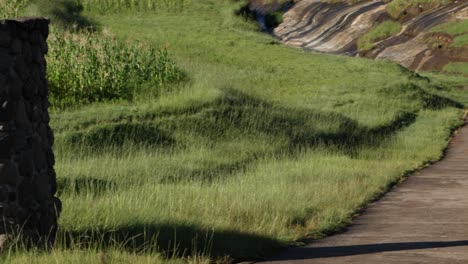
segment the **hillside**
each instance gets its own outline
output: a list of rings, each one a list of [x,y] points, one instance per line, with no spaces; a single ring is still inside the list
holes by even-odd
[[[8,263],[206,263],[213,261],[226,264],[235,260],[261,258],[282,247],[296,244],[304,238],[319,238],[337,231],[349,223],[360,209],[417,168],[436,160],[441,156],[453,130],[459,126],[468,94],[463,88],[466,78],[441,74],[422,76],[391,62],[310,52],[282,45],[278,40],[260,31],[257,24],[240,16],[237,12],[248,2],[227,0],[157,1],[163,8],[148,6],[148,1],[136,1],[134,5],[122,6],[120,1],[82,0],[85,17],[99,25],[101,37],[111,35],[121,43],[138,43],[166,50],[169,57],[184,73],[185,79],[156,88],[152,81],[142,89],[136,89],[133,97],[106,101],[88,100],[86,104],[54,108],[50,116],[56,140],[54,147],[60,198],[63,202],[58,243],[52,252],[10,250],[8,256],[1,256]],[[112,63],[118,56],[106,59]]]
[[[262,10],[267,13],[273,10],[287,10],[284,14],[282,21],[272,32],[279,39],[286,44],[320,52],[339,54],[358,55],[371,58],[392,60],[410,69],[421,71],[430,71],[434,70],[467,74],[466,67],[468,60],[468,45],[466,40],[468,35],[468,1],[401,1],[397,0],[389,1],[374,0],[370,1],[361,1],[351,4],[346,1],[327,1],[303,0],[296,3],[286,5],[273,1],[269,3],[258,1],[252,1],[249,6],[253,10]]]

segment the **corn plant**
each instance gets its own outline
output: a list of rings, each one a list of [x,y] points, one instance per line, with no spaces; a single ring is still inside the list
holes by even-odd
[[[19,12],[29,4],[29,0],[0,0],[0,18],[13,18],[18,16]]]
[[[170,83],[180,81],[183,77],[183,73],[169,57],[166,50],[156,50],[155,48],[137,43],[133,44],[118,41],[114,38],[87,32],[81,32],[61,31],[53,29],[49,40],[50,50],[48,56],[48,79],[50,87],[50,97],[53,106],[60,108],[72,105],[78,105],[98,101],[105,101],[131,98],[142,87],[151,87],[151,92],[158,94],[160,89]]]
[[[192,0],[80,0],[86,10],[100,13],[117,12],[133,11],[142,12],[146,12],[151,11],[151,12],[163,10],[168,11],[180,12],[187,8],[191,1]]]

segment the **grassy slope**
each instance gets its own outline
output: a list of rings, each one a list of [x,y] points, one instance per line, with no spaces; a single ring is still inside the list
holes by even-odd
[[[370,50],[374,48],[374,43],[378,41],[395,35],[400,32],[402,27],[400,23],[395,21],[385,21],[375,25],[365,34],[360,37],[358,41],[358,50],[361,52]]]
[[[460,95],[441,85],[436,90],[430,83],[386,62],[309,53],[281,46],[269,37],[256,32],[254,26],[233,16],[233,10],[239,5],[227,0],[199,0],[182,13],[160,12],[155,15],[108,15],[95,17],[119,37],[143,40],[166,48],[190,75],[191,81],[156,99],[142,97],[134,102],[126,104],[97,104],[78,110],[55,113],[51,116],[56,135],[57,171],[65,210],[61,216],[62,236],[69,235],[75,240],[92,243],[81,252],[78,245],[71,245],[72,251],[65,251],[60,246],[51,254],[40,254],[42,264],[66,259],[68,263],[100,263],[98,251],[104,249],[112,260],[119,260],[125,263],[151,263],[165,261],[156,254],[137,255],[130,253],[141,248],[151,249],[152,243],[157,243],[161,250],[171,249],[203,251],[212,256],[253,257],[266,254],[277,247],[307,236],[318,237],[337,230],[350,221],[355,211],[385,190],[388,185],[399,180],[406,172],[440,156],[453,127],[459,124],[460,110],[449,106],[455,103],[434,94],[440,94],[458,100]],[[34,260],[38,255],[34,253],[14,253],[9,259],[15,264]],[[148,238],[158,233],[157,240]],[[92,235],[87,239],[79,235]]]

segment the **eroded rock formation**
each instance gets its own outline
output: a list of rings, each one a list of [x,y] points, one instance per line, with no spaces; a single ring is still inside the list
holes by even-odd
[[[425,38],[428,30],[437,25],[458,19],[468,19],[468,1],[458,1],[440,8],[427,10],[407,10],[410,14],[399,20],[402,26],[401,32],[376,43],[374,49],[363,54],[358,52],[357,43],[358,39],[375,25],[386,19],[390,19],[386,11],[387,1],[378,0],[366,1],[351,5],[344,3],[332,3],[319,0],[302,0],[296,4],[284,14],[284,22],[274,29],[273,34],[286,44],[316,51],[337,54],[359,55],[379,59],[387,59],[395,61],[408,68],[416,70],[425,70],[440,69],[450,61],[468,61],[468,50],[464,48],[445,49],[444,47],[430,47]]]
[[[47,52],[48,20],[39,18],[27,18],[16,20],[0,20],[0,233],[15,237],[21,234],[24,242],[39,245],[47,245],[54,241],[58,216],[61,206],[59,199],[54,197],[56,190],[56,176],[54,170],[54,155],[52,151],[53,135],[49,126],[48,101],[48,90],[46,78],[46,62],[44,56]]]

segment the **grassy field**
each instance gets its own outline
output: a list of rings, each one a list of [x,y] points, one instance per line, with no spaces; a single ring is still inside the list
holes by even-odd
[[[451,63],[447,64],[444,68],[444,71],[452,73],[457,73],[461,74],[468,75],[468,63],[459,62],[457,63]]]
[[[423,77],[388,62],[311,53],[283,46],[270,37],[259,32],[257,26],[233,14],[244,3],[227,0],[196,0],[176,9],[167,8],[152,12],[129,11],[118,13],[119,7],[96,11],[91,4],[84,12],[106,32],[111,32],[121,41],[138,41],[167,51],[171,58],[187,75],[187,79],[155,95],[140,94],[128,101],[94,103],[77,108],[54,111],[51,115],[55,138],[56,169],[64,211],[60,219],[59,242],[51,252],[11,250],[0,256],[4,263],[207,263],[212,259],[224,264],[234,259],[263,257],[283,246],[293,244],[307,237],[319,238],[337,231],[350,222],[356,212],[410,172],[440,157],[453,129],[461,124],[462,109],[468,98],[462,87],[466,79],[458,76],[434,75]]]

